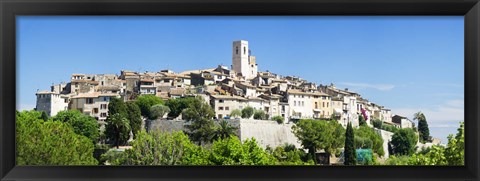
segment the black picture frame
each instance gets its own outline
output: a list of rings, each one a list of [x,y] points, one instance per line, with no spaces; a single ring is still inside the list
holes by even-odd
[[[344,180],[479,180],[479,164],[480,144],[478,135],[479,125],[480,101],[479,92],[480,16],[480,5],[478,0],[291,0],[139,0],[105,0],[101,1],[81,0],[0,0],[1,19],[0,77],[0,180],[188,180]],[[312,167],[294,166],[261,166],[239,167],[217,166],[212,167],[174,166],[169,167],[143,166],[128,167],[124,166],[15,166],[15,139],[16,69],[15,18],[19,15],[460,15],[465,17],[465,161],[465,166],[458,167],[444,166],[409,166],[403,167],[393,166],[356,167],[346,166],[338,167],[334,166]]]

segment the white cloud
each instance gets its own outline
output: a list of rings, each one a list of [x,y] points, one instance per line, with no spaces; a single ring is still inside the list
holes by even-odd
[[[387,91],[392,89],[396,86],[389,84],[376,84],[358,83],[347,82],[343,82],[339,84],[352,87],[360,89],[370,88],[375,89],[382,91]]]
[[[464,121],[464,101],[460,99],[456,99],[452,100],[449,100],[435,107],[431,108],[393,108],[392,110],[393,114],[396,114],[408,117],[409,119],[413,120],[414,113],[421,111],[426,116],[429,127],[443,128],[452,127],[458,127],[460,121]]]

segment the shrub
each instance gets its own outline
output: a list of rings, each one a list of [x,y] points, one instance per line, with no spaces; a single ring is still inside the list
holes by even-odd
[[[284,118],[281,116],[273,116],[272,119],[273,120],[277,122],[278,124],[282,124],[284,122]]]

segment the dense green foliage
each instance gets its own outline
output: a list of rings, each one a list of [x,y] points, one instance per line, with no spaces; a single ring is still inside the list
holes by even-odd
[[[141,129],[142,125],[142,121],[141,112],[139,106],[133,102],[128,102],[126,103],[128,116],[127,118],[129,121],[130,126],[134,137],[135,139],[137,132],[139,132]]]
[[[110,115],[117,114],[117,113],[126,118],[128,115],[127,111],[127,107],[125,103],[122,99],[113,97],[113,98],[110,99],[108,107],[108,114]]]
[[[358,149],[371,149],[376,153],[379,155],[384,155],[383,144],[383,140],[380,135],[376,133],[373,129],[367,126],[361,126],[353,131],[355,136],[354,138],[355,144],[355,148]]]
[[[367,124],[365,119],[362,114],[358,114],[358,119],[360,127],[361,126],[366,126]]]
[[[188,97],[184,98],[170,99],[165,102],[165,105],[169,107],[170,111],[168,114],[168,117],[171,118],[175,118],[179,116],[182,112],[184,109],[188,108],[189,105],[195,101],[195,98],[193,97]]]
[[[45,121],[43,120],[40,112],[34,111],[17,112],[16,129],[16,151],[17,157],[16,164],[19,165],[96,165],[97,161],[93,156],[93,152],[94,146],[91,140],[84,136],[76,134],[70,124],[58,121]]]
[[[167,106],[160,104],[156,104],[158,105],[153,105],[150,109],[150,114],[148,119],[151,120],[155,120],[159,118],[163,118],[163,116],[170,112],[170,108]]]
[[[382,121],[378,119],[375,119],[372,121],[373,127],[380,129],[381,129],[383,123],[382,122]]]
[[[127,142],[130,136],[130,134],[129,134],[131,130],[130,126],[130,122],[125,117],[118,113],[113,114],[113,115],[109,114],[106,121],[107,122],[106,126],[106,130],[105,132],[106,136],[110,141],[114,143],[117,148],[121,145],[125,145]]]
[[[259,147],[254,139],[249,139],[242,143],[237,137],[232,136],[214,141],[209,150],[193,144],[183,132],[175,132],[171,133],[159,132],[154,131],[149,133],[143,131],[138,134],[137,139],[133,142],[132,149],[128,149],[122,153],[118,153],[114,151],[108,152],[102,156],[102,160],[108,161],[111,165],[273,165],[277,163],[275,157]]]
[[[230,117],[234,118],[238,118],[242,116],[242,111],[238,109],[235,109],[231,111],[230,116]]]
[[[142,95],[136,98],[135,102],[139,107],[141,111],[141,115],[146,118],[149,118],[150,116],[150,110],[153,105],[162,104],[163,106],[164,102],[164,101],[160,98],[154,95]]]
[[[307,149],[311,157],[314,158],[314,155],[317,150],[324,149],[327,154],[335,154],[340,151],[338,149],[343,147],[345,143],[345,130],[339,123],[335,121],[313,120],[299,120],[297,124],[292,127],[293,132],[302,144],[303,148]]]
[[[390,143],[392,147],[393,153],[393,154],[398,155],[411,155],[415,152],[417,140],[418,139],[413,129],[405,128],[407,129],[401,129],[394,133],[394,134]]]
[[[284,121],[284,117],[280,116],[273,116],[272,119],[273,120],[277,122],[278,124],[282,124]]]
[[[418,129],[420,142],[424,143],[430,140],[430,135],[427,121],[425,116],[422,112],[418,112],[414,114],[414,120],[418,120]]]
[[[254,119],[259,120],[264,120],[268,119],[268,115],[262,110],[255,110],[254,113]]]
[[[54,121],[60,121],[71,125],[75,133],[81,135],[85,136],[91,140],[94,144],[98,141],[99,137],[99,125],[96,119],[90,116],[81,113],[80,111],[76,110],[68,110],[66,111],[62,111],[58,112],[56,116],[52,117],[53,122]]]
[[[277,147],[274,149],[267,147],[266,151],[273,155],[277,160],[277,165],[313,165],[314,163],[312,159],[308,159],[308,157],[307,153],[302,150],[298,149],[293,145],[289,144],[285,144],[285,145]]]
[[[461,121],[460,126],[457,130],[458,132],[454,138],[453,135],[449,135],[448,139],[448,143],[446,147],[435,145],[431,147],[431,148],[424,152],[414,154],[411,156],[392,156],[386,160],[386,165],[451,165],[449,166],[458,165],[464,165],[464,123]]]
[[[251,118],[254,113],[254,109],[252,107],[248,106],[244,108],[243,108],[241,112],[242,112],[242,116],[240,117],[244,118],[248,118],[247,119]]]
[[[41,114],[41,119],[45,121],[46,121],[50,118],[49,117],[45,111],[42,111]]]
[[[242,144],[238,137],[231,136],[231,137],[214,141],[211,150],[210,161],[215,165],[272,165],[276,164],[277,160],[270,154],[258,146],[254,138],[245,140]]]
[[[380,129],[394,133],[398,131],[399,129],[400,131],[400,129],[392,125],[387,124],[383,124],[383,122]]]
[[[222,119],[219,123],[219,124],[215,129],[213,139],[217,139],[220,138],[224,139],[231,136],[232,135],[236,135],[236,133],[238,130],[238,128],[230,125],[228,122],[228,121]]]
[[[189,107],[183,110],[182,115],[183,119],[187,120],[188,124],[184,125],[189,130],[188,134],[193,142],[194,141],[200,144],[205,143],[211,142],[214,136],[215,128],[214,123],[212,119],[214,115],[214,111],[209,104],[204,101],[202,97],[196,97],[195,101],[192,102]]]
[[[187,135],[182,132],[167,133],[154,131],[149,133],[142,131],[138,133],[137,139],[132,143],[132,149],[127,149],[123,154],[108,153],[104,154],[103,158],[113,165],[207,165],[211,163],[208,160],[208,155],[201,147],[197,146],[190,141]]]
[[[356,153],[354,139],[354,132],[351,124],[350,121],[347,125],[347,128],[345,133],[345,137],[344,156],[344,165],[356,165]]]

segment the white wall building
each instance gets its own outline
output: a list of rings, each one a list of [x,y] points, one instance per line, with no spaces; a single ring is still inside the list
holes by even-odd
[[[36,93],[37,98],[36,101],[36,110],[39,111],[43,111],[47,113],[47,115],[51,116],[55,116],[58,112],[63,111],[68,109],[68,104],[69,100],[68,97],[54,92],[45,91],[41,91]]]
[[[236,72],[237,73],[239,73],[247,79],[251,79],[257,76],[257,71],[258,71],[255,57],[251,56],[250,55],[250,51],[248,43],[248,41],[242,40],[238,40],[240,41],[235,41],[233,42],[232,51],[232,70]]]
[[[300,90],[290,89],[287,92],[286,97],[287,95],[288,102],[290,109],[290,114],[292,119],[296,119],[313,118],[313,104],[312,106],[313,100],[313,95],[309,95],[308,93],[302,92]]]

